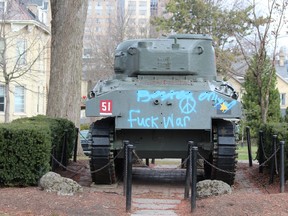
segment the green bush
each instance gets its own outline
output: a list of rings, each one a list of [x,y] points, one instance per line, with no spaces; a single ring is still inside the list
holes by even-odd
[[[26,123],[38,125],[38,124],[42,125],[46,125],[46,127],[48,127],[50,131],[52,142],[52,148],[53,154],[55,158],[58,162],[56,162],[56,164],[54,160],[53,166],[53,170],[54,169],[60,165],[57,163],[60,162],[64,165],[68,165],[68,161],[72,156],[72,152],[77,134],[74,123],[66,119],[60,118],[54,118],[46,116],[40,115],[37,116],[28,118],[24,118],[18,119],[12,122],[13,123],[17,123],[26,124]],[[66,153],[68,153],[63,157],[62,153],[63,149],[63,145],[65,141],[65,137],[67,140],[67,149]]]
[[[37,184],[40,177],[48,171],[50,167],[49,163],[50,159],[51,143],[51,135],[49,129],[44,125],[18,124],[0,124],[0,185],[16,185],[20,186],[33,185]]]
[[[37,116],[35,117],[18,119],[9,124],[0,124],[0,185],[16,185],[21,186],[32,185],[36,185],[40,177],[44,174],[49,171],[53,160],[51,162],[51,150],[54,154],[55,159],[64,165],[68,165],[68,161],[71,156],[77,134],[73,123],[65,119],[57,118],[53,118],[45,116]],[[62,155],[65,138],[67,142],[67,148],[66,155]],[[53,165],[60,165],[57,163],[53,163]]]
[[[273,148],[273,135],[277,135],[276,146],[277,150],[279,147],[279,142],[281,141],[285,141],[285,145],[284,149],[285,153],[284,152],[285,160],[285,168],[286,178],[288,175],[288,148],[287,150],[288,144],[288,123],[271,123],[261,126],[261,130],[263,131],[263,145],[265,154],[267,158],[264,158],[265,161],[268,158],[274,153]],[[259,160],[259,146],[258,146],[257,156],[258,162]],[[279,150],[277,154],[278,164],[279,162]],[[258,145],[259,145],[259,138],[258,140]],[[267,164],[270,165],[270,163]]]

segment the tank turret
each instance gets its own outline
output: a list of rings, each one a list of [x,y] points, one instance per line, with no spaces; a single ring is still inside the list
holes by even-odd
[[[118,45],[116,51],[114,69],[116,74],[123,74],[129,77],[135,77],[139,75],[192,75],[196,77],[204,77],[208,79],[215,79],[216,75],[215,59],[215,55],[212,43],[212,37],[205,35],[174,35],[164,39],[156,39],[128,40]]]

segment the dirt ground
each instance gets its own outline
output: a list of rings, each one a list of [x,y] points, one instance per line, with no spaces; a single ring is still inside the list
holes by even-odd
[[[55,193],[49,193],[41,190],[37,187],[15,188],[0,188],[0,216],[29,215],[65,216],[84,215],[116,216],[132,215],[135,210],[132,203],[132,212],[127,214],[125,210],[126,202],[125,198],[121,193],[96,191],[89,187],[89,180],[90,176],[87,175],[87,167],[83,161],[75,163],[71,163],[69,171],[60,171],[61,175],[69,177],[80,183],[84,189],[83,193],[79,193],[72,196],[59,196]],[[182,199],[175,212],[180,216],[189,215],[212,215],[210,216],[231,215],[239,216],[246,215],[288,215],[288,201],[287,188],[284,193],[279,193],[280,186],[278,176],[276,175],[273,184],[269,184],[269,174],[266,173],[262,174],[258,172],[258,166],[254,164],[252,168],[246,163],[238,163],[236,178],[232,194],[206,198],[196,201],[196,209],[191,213],[190,201]],[[169,199],[165,193],[159,194],[155,197],[155,194],[144,193],[140,195],[136,197],[150,198],[162,198]],[[77,171],[77,174],[70,172],[72,170]]]

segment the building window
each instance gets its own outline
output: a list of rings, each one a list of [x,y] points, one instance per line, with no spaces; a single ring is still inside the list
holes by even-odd
[[[146,9],[147,7],[147,2],[145,1],[140,1],[139,3],[139,7]]]
[[[147,10],[145,9],[140,9],[139,12],[140,15],[143,16],[147,14]]]
[[[4,112],[5,108],[5,86],[4,85],[0,85],[0,112]]]
[[[14,109],[16,113],[23,113],[25,111],[24,108],[25,95],[24,92],[25,94],[24,87],[22,86],[15,86],[14,99],[14,107],[15,105]]]
[[[5,12],[6,11],[5,8],[5,2],[4,1],[0,1],[0,12]]]
[[[136,15],[136,1],[131,1],[129,2],[128,3],[128,15]]]
[[[18,40],[17,43],[16,50],[17,54],[17,58],[16,61],[18,65],[25,65],[27,63],[26,60],[26,50],[27,46],[26,44],[26,40],[22,39],[24,40]]]
[[[281,93],[280,96],[281,105],[284,105],[282,106],[286,105],[286,93]]]

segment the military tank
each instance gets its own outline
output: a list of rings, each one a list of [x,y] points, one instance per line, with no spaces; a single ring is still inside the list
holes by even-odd
[[[142,39],[128,40],[121,43],[116,47],[114,66],[115,76],[111,79],[99,81],[91,92],[86,103],[86,117],[102,117],[90,125],[91,143],[90,165],[92,180],[97,184],[113,184],[122,175],[123,161],[123,140],[129,140],[134,146],[137,156],[143,159],[148,158],[187,158],[187,141],[194,141],[200,154],[205,160],[204,166],[205,178],[222,180],[231,185],[234,181],[237,160],[235,134],[235,119],[241,118],[241,106],[233,87],[218,77],[216,73],[215,55],[212,43],[212,39],[209,35],[189,34],[176,34],[163,39]]]

